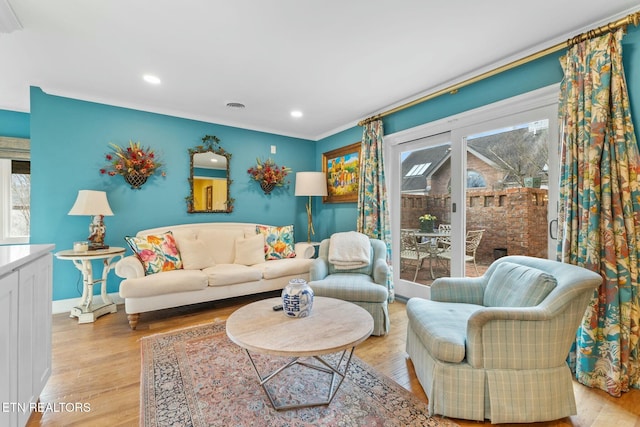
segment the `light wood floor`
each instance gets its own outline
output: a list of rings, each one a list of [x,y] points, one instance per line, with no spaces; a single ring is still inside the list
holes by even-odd
[[[140,359],[139,338],[149,335],[212,321],[216,319],[224,320],[238,307],[256,299],[275,295],[271,294],[143,314],[136,332],[129,329],[123,307],[117,313],[105,315],[92,324],[79,325],[76,320],[64,314],[53,315],[53,372],[41,397],[41,404],[56,404],[58,412],[35,413],[30,420],[28,426],[137,426],[139,422],[139,395]],[[392,332],[384,337],[371,337],[356,349],[356,355],[426,401],[426,397],[416,377],[411,363],[404,350],[407,318],[404,303],[397,302],[390,305]],[[538,426],[593,426],[640,427],[640,390],[634,390],[616,399],[601,391],[588,388],[576,383],[574,387],[579,415],[552,422],[534,424]],[[90,412],[72,412],[60,411],[64,403],[89,403]],[[484,424],[473,421],[454,420],[462,426],[475,426]]]

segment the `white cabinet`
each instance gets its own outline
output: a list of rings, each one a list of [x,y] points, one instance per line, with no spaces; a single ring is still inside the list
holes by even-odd
[[[0,248],[0,261],[9,260],[0,264],[0,377],[9,381],[0,381],[0,401],[3,406],[0,410],[0,426],[25,426],[32,410],[51,373],[51,338],[52,272],[52,245],[27,245],[11,253],[11,257],[5,258],[6,247]]]
[[[0,383],[0,401],[3,405],[6,403],[17,402],[17,374],[18,352],[18,285],[19,281],[17,272],[13,272],[0,278],[0,376],[3,380]],[[0,425],[5,426],[16,426],[18,413],[15,411],[4,412],[7,408],[2,407],[0,413]]]

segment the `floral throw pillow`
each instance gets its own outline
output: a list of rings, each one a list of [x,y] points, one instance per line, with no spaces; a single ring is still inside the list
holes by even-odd
[[[158,235],[150,235],[138,237],[132,237],[126,236],[125,240],[135,254],[143,264],[145,271],[145,275],[149,275],[161,272],[182,269],[182,260],[176,244],[175,239],[171,231]]]
[[[292,258],[296,256],[294,248],[294,226],[292,225],[277,227],[256,225],[256,232],[264,235],[265,241],[265,259],[268,260]]]

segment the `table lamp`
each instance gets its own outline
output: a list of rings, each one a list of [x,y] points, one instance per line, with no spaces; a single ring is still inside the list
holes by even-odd
[[[103,243],[106,233],[106,228],[103,221],[103,216],[114,216],[110,207],[106,196],[106,192],[102,191],[88,190],[79,190],[77,198],[68,215],[86,215],[93,216],[92,220],[89,226],[90,233],[87,239],[89,242],[89,250],[106,249],[109,247]]]
[[[311,234],[315,234],[312,219],[312,196],[327,196],[327,182],[325,172],[296,172],[295,196],[308,196],[308,203],[306,207],[308,219],[308,242],[311,243]]]

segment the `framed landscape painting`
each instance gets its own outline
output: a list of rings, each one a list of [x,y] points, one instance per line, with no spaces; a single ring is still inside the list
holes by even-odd
[[[327,179],[327,196],[322,198],[324,203],[336,203],[357,202],[361,148],[361,143],[359,142],[337,149],[323,153],[322,158],[323,171],[326,175]]]

